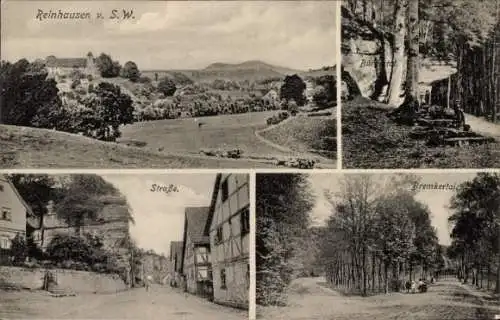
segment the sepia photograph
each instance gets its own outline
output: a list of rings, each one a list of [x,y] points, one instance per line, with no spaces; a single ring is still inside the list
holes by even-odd
[[[249,176],[245,174],[115,174],[102,175],[86,174],[8,174],[0,175],[0,318],[5,319],[216,319],[242,320],[249,318],[250,258],[250,205]]]
[[[373,169],[454,168],[473,169],[500,168],[500,32],[500,0],[464,1],[432,0],[344,0],[341,9],[341,29],[342,81],[346,83],[348,100],[342,104],[342,164],[343,168]]]
[[[340,4],[336,1],[24,1],[6,0],[1,3],[1,26],[0,167],[9,168],[336,168],[337,142],[337,92],[336,75]]]
[[[257,319],[344,320],[350,319],[383,320],[406,319],[417,320],[498,319],[500,315],[500,257],[499,253],[500,233],[500,172],[481,172],[477,173],[353,173],[349,174],[327,173],[296,174],[292,173],[256,174],[256,287]]]

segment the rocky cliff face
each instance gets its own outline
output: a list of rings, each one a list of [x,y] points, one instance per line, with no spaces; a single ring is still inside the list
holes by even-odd
[[[383,100],[386,93],[393,64],[391,47],[392,35],[385,34],[371,25],[358,19],[346,8],[342,7],[341,13],[342,17],[342,39],[341,50],[342,56],[343,78],[348,77],[352,79],[343,79],[348,83],[350,92],[358,90],[362,96],[379,100]],[[349,82],[356,84],[357,89],[353,84],[349,85]]]

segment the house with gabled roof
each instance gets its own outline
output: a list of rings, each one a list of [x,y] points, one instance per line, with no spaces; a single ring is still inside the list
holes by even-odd
[[[249,249],[250,223],[249,174],[218,174],[216,178],[207,221],[204,234],[209,234],[213,275],[213,300],[217,303],[240,308],[248,308],[250,279]]]
[[[32,209],[21,196],[16,188],[8,178],[4,175],[0,175],[0,251],[10,251],[12,244],[12,240],[18,235],[26,239],[26,234],[27,228],[32,228],[28,219],[29,218],[34,216]]]
[[[205,228],[209,212],[209,207],[187,207],[185,210],[185,218],[183,238],[183,248],[182,253],[181,268],[183,276],[183,284],[184,290],[190,293],[210,298],[212,294],[212,288],[210,254],[210,239],[205,233]]]
[[[96,64],[96,60],[91,52],[89,52],[86,57],[74,58],[59,58],[52,55],[45,58],[45,66],[47,70],[50,77],[69,75],[72,71],[77,70],[85,74],[96,76],[98,75],[98,72]]]
[[[170,244],[169,266],[170,276],[170,286],[174,287],[178,287],[181,283],[182,271],[181,267],[182,263],[181,264],[182,259],[183,243],[182,241],[172,241]]]

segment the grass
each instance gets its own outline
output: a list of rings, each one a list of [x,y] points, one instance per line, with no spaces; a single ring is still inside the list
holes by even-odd
[[[348,168],[402,168],[406,169],[419,168],[496,168],[500,167],[500,142],[481,145],[473,145],[462,147],[441,146],[437,147],[428,147],[424,141],[411,139],[409,135],[411,127],[397,124],[387,117],[387,110],[379,109],[384,107],[378,103],[364,98],[357,98],[342,105],[342,129],[343,167]]]
[[[262,132],[261,136],[270,141],[279,145],[287,147],[296,152],[305,153],[312,152],[323,156],[330,159],[336,159],[336,119],[328,116],[306,117],[308,116],[298,116],[291,119],[266,131]]]
[[[202,157],[193,157],[149,151],[144,148],[132,147],[99,141],[77,135],[49,130],[5,125],[0,125],[0,168],[130,168],[239,168],[270,167],[271,165],[257,161],[215,159]]]
[[[198,154],[201,149],[215,149],[220,148],[229,149],[238,148],[244,151],[243,156],[289,155],[287,153],[279,150],[259,140],[255,135],[255,131],[267,127],[266,119],[277,111],[260,112],[230,115],[224,115],[198,118],[196,123],[193,118],[164,120],[137,123],[125,126],[122,131],[124,140],[144,141],[148,148],[155,150],[163,149],[170,152],[193,154]],[[200,128],[197,123],[204,123]]]

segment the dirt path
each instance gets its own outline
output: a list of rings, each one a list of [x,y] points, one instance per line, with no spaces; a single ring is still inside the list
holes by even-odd
[[[72,297],[54,298],[39,292],[6,292],[0,291],[0,319],[7,319],[119,319],[156,319],[189,320],[200,319],[217,320],[221,319],[236,320],[248,320],[248,312],[218,305],[198,297],[176,291],[168,287],[156,286],[148,292],[141,288],[115,294],[105,295],[89,295]]]
[[[485,136],[493,137],[498,141],[500,141],[500,124],[496,124],[488,121],[482,118],[476,117],[472,115],[466,114],[465,117],[466,123],[471,126],[471,130]]]
[[[480,320],[493,319],[493,314],[500,314],[500,307],[487,306],[472,292],[457,281],[441,281],[430,287],[428,292],[420,294],[392,293],[386,295],[382,294],[368,297],[344,296],[334,291],[323,288],[326,284],[323,279],[317,277],[315,281],[304,281],[299,285],[291,288],[292,292],[289,298],[289,303],[287,307],[276,308],[272,307],[259,308],[259,319],[272,320],[333,320],[346,320],[350,319],[367,320],[439,320],[474,319]]]

